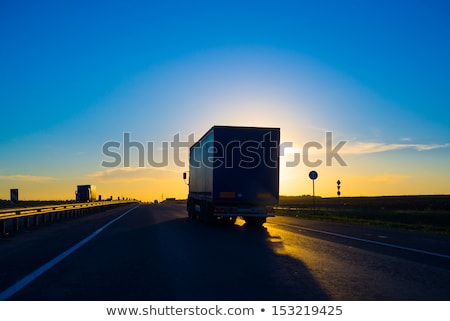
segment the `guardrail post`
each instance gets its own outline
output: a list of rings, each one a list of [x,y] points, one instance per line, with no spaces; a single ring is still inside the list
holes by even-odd
[[[27,216],[26,219],[26,228],[29,229],[30,227],[30,216]]]
[[[17,232],[19,231],[19,218],[14,218],[14,231]]]
[[[3,220],[0,222],[1,224],[0,226],[2,235],[7,235],[6,228],[6,222],[7,221]]]

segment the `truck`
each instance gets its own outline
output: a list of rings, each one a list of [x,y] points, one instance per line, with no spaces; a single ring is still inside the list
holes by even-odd
[[[213,126],[195,143],[189,148],[189,171],[183,173],[183,177],[187,182],[189,189],[187,204],[187,213],[190,218],[207,222],[221,222],[234,224],[237,218],[241,217],[249,225],[263,225],[268,217],[274,216],[273,207],[279,202],[279,158],[280,128],[225,126]]]
[[[95,185],[78,185],[75,193],[76,195],[76,202],[92,202],[97,200],[97,194]]]

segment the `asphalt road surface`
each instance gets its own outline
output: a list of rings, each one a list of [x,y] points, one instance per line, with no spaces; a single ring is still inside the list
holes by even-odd
[[[126,206],[85,217],[49,225],[0,240],[0,300],[104,300],[108,301],[185,300],[314,300],[450,300],[450,238],[445,236],[380,228],[328,223],[284,217],[271,218],[261,228],[248,227],[239,219],[234,226],[208,225],[188,219],[183,205],[173,204]]]

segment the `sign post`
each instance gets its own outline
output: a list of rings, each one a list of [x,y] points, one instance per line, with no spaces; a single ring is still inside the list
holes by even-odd
[[[315,189],[314,182],[318,177],[318,173],[315,171],[310,171],[309,173],[309,177],[312,181],[313,185],[313,197],[312,195],[313,201],[313,213],[315,213]]]
[[[340,189],[341,182],[338,178],[337,183],[337,195],[338,199],[337,206],[338,214],[340,211],[340,206],[341,208],[340,199],[341,192]]]

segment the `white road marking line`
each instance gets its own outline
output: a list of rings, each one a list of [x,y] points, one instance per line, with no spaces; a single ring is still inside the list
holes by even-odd
[[[48,262],[43,265],[20,280],[2,292],[0,294],[0,301],[6,300],[15,294],[40,276],[65,258],[77,250],[90,241],[96,236],[102,232],[108,227],[128,214],[135,209],[141,205],[137,205],[122,214],[101,227],[84,239],[70,248]]]
[[[383,242],[375,241],[351,236],[335,233],[319,230],[304,227],[281,223],[276,223],[272,223],[273,224],[301,229],[318,233],[349,239],[373,244],[400,249],[420,253],[450,259],[450,256],[448,255],[428,251],[417,249],[391,244]]]

